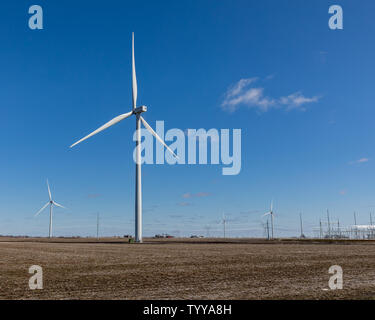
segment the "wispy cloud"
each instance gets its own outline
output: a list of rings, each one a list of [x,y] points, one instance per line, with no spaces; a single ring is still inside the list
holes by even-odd
[[[182,218],[183,216],[184,215],[174,214],[173,215],[169,215],[170,218]]]
[[[230,86],[225,94],[224,99],[221,105],[222,109],[229,112],[234,112],[241,106],[245,106],[249,108],[256,108],[261,111],[265,112],[272,108],[279,108],[283,107],[288,111],[293,109],[306,110],[304,105],[319,101],[319,96],[305,97],[300,91],[284,96],[277,98],[270,97],[265,95],[263,87],[254,87],[254,84],[259,80],[257,78],[240,79],[236,84]],[[267,78],[268,81],[273,78]]]
[[[300,92],[297,92],[285,97],[281,97],[279,100],[280,104],[287,106],[287,110],[298,108],[302,110],[306,109],[302,106],[309,103],[317,102],[319,98],[315,96],[310,98],[306,97]]]
[[[197,198],[202,197],[206,197],[211,195],[211,193],[205,192],[201,192],[197,193],[186,193],[181,196],[186,199],[188,198],[192,198],[197,197]]]
[[[160,206],[157,204],[153,204],[155,205],[152,205],[148,207],[143,208],[143,212],[153,212]]]
[[[177,203],[178,206],[185,207],[190,206],[193,204],[189,202],[181,202]]]
[[[93,199],[101,197],[101,194],[97,193],[93,193],[95,194],[88,194],[88,198]]]
[[[243,90],[246,87],[252,83],[256,82],[259,79],[257,78],[250,78],[246,79],[242,79],[240,80],[228,90],[227,94],[227,98],[230,98],[239,95]]]
[[[354,161],[350,161],[349,164],[359,164],[368,162],[370,159],[368,158],[362,158]]]

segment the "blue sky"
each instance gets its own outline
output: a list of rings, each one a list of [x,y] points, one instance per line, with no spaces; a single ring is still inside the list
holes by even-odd
[[[126,120],[71,150],[71,144],[107,121],[131,109],[131,31],[135,32],[136,61],[138,84],[138,103],[149,106],[145,118],[154,128],[156,120],[164,120],[166,129],[242,128],[242,170],[238,176],[221,176],[222,166],[144,165],[143,173],[144,235],[166,232],[183,235],[206,234],[205,226],[210,226],[210,235],[221,235],[220,217],[224,211],[228,218],[228,234],[232,236],[263,236],[262,215],[274,198],[276,235],[296,235],[298,231],[298,213],[303,212],[306,232],[316,225],[329,207],[332,219],[339,218],[342,225],[353,224],[353,211],[357,211],[359,223],[368,223],[370,210],[375,211],[374,190],[374,110],[375,92],[372,88],[374,68],[374,1],[270,1],[111,1],[41,1],[7,1],[2,4],[0,65],[1,103],[0,149],[0,234],[46,235],[48,231],[48,212],[33,219],[33,214],[48,200],[45,179],[49,178],[56,201],[66,206],[67,210],[56,209],[54,223],[55,235],[93,235],[96,231],[96,213],[100,212],[103,235],[134,234],[134,164],[132,159],[134,120]],[[341,4],[344,11],[344,30],[328,29],[328,7],[333,4]],[[28,29],[28,7],[34,4],[42,5],[44,13],[44,30]]]

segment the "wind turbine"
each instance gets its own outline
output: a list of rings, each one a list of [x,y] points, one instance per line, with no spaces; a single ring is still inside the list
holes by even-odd
[[[302,214],[300,211],[300,229],[301,233],[300,237],[303,238],[305,237],[303,233],[303,225],[302,218]]]
[[[206,231],[206,235],[208,239],[210,236],[210,232],[211,226],[210,225],[206,225],[205,227]]]
[[[49,233],[49,238],[53,237],[52,236],[52,225],[53,207],[54,205],[58,207],[64,208],[66,207],[64,207],[53,200],[52,197],[48,180],[47,178],[47,185],[49,197],[49,201],[36,213],[34,217],[38,216],[49,204],[50,206],[50,214]]]
[[[267,223],[262,223],[262,225],[264,228],[264,235],[266,236],[267,240],[270,240],[269,225],[269,223],[268,218],[266,222]]]
[[[223,214],[222,220],[223,226],[223,233],[225,239],[226,237],[226,228],[225,230],[226,224],[226,219],[224,213]]]
[[[129,113],[122,114],[114,118],[99,128],[83,138],[69,147],[71,148],[83,141],[100,132],[133,115],[136,117],[136,170],[135,193],[135,238],[136,242],[142,242],[142,198],[141,175],[141,150],[140,146],[141,140],[141,121],[144,126],[158,141],[164,145],[167,150],[173,154],[177,159],[177,156],[156,133],[140,114],[147,111],[147,107],[144,105],[137,107],[137,85],[135,65],[134,46],[134,33],[132,33],[132,109]]]
[[[99,213],[97,213],[97,240],[99,240]]]
[[[370,211],[370,219],[371,233],[371,240],[373,237],[373,223],[372,218],[372,214]]]
[[[270,215],[271,217],[271,230],[272,240],[274,237],[274,218],[273,205],[273,201],[272,199],[270,207],[270,211],[264,214],[263,216],[265,216]]]
[[[328,207],[327,209],[327,215],[328,231],[328,237],[331,238],[331,228],[330,217]]]

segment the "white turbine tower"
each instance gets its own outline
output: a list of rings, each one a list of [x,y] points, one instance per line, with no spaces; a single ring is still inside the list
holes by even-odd
[[[165,143],[150,126],[141,115],[142,113],[147,111],[147,107],[142,105],[142,106],[137,107],[137,85],[135,65],[134,46],[134,33],[132,33],[132,111],[118,116],[108,122],[96,130],[70,146],[70,148],[98,133],[127,118],[133,115],[136,117],[136,170],[135,193],[135,236],[136,242],[142,242],[142,199],[141,176],[141,150],[140,146],[141,138],[141,121],[145,127],[158,141],[164,145],[167,150],[173,154],[177,159],[177,156]]]
[[[224,212],[222,217],[223,229],[223,235],[225,239],[226,237],[226,222],[227,222]]]
[[[53,237],[52,236],[52,232],[53,208],[54,205],[62,208],[66,208],[64,207],[53,200],[52,197],[49,184],[47,178],[47,185],[49,197],[49,201],[35,214],[35,217],[39,215],[49,204],[50,206],[50,214],[49,233],[49,238]]]
[[[270,211],[264,214],[263,216],[265,216],[270,215],[271,217],[271,230],[272,240],[274,237],[274,218],[273,205],[273,201],[272,199],[270,207]]]

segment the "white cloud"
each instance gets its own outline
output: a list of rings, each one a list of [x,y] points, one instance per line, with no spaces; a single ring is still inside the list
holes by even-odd
[[[228,98],[238,95],[242,90],[245,87],[252,83],[257,81],[259,79],[257,78],[249,78],[247,79],[242,79],[239,81],[228,90],[227,95]]]
[[[259,78],[250,78],[246,79],[242,79],[228,89],[225,95],[224,100],[221,105],[224,111],[234,112],[242,105],[246,106],[249,108],[256,108],[263,112],[267,111],[272,107],[284,107],[288,110],[295,109],[305,110],[304,105],[310,103],[317,102],[320,98],[316,96],[310,98],[305,96],[300,92],[296,92],[289,95],[276,98],[268,97],[264,95],[264,88],[249,86],[256,82]]]
[[[353,161],[349,162],[349,164],[354,164],[358,163],[356,164],[365,163],[367,162],[371,159],[367,158],[363,158]]]
[[[279,99],[281,104],[286,105],[288,110],[294,109],[295,108],[299,108],[303,105],[308,103],[317,102],[319,98],[317,96],[310,98],[304,97],[301,92],[297,92],[285,97],[282,97]]]

